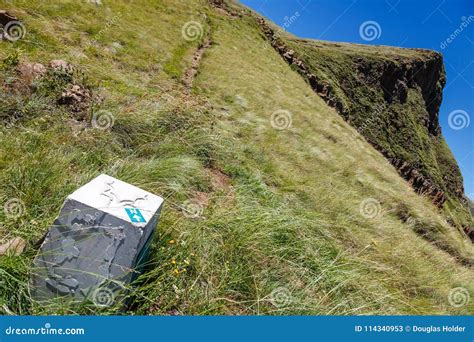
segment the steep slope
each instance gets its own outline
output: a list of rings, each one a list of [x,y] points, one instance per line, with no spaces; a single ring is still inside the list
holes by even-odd
[[[238,7],[233,15],[210,6],[208,2],[165,0],[152,5],[147,1],[115,1],[99,6],[83,2],[66,2],[60,6],[39,1],[26,1],[6,8],[23,20],[28,31],[25,38],[14,43],[1,42],[2,72],[0,171],[2,203],[16,197],[24,206],[20,216],[0,212],[0,237],[22,236],[29,244],[22,256],[0,256],[0,269],[4,280],[0,286],[0,307],[7,313],[73,312],[55,303],[48,307],[34,305],[29,298],[27,278],[36,243],[53,221],[66,195],[102,171],[165,197],[165,207],[147,269],[131,290],[129,312],[155,314],[391,314],[404,313],[473,314],[472,301],[451,306],[453,295],[459,288],[474,293],[473,246],[460,231],[449,224],[429,199],[417,195],[396,169],[310,87],[262,37],[261,26]],[[72,62],[82,73],[50,69],[31,84],[17,70],[25,62],[45,63],[58,58]],[[79,108],[58,103],[72,83],[90,92],[90,105]],[[76,312],[110,313],[115,310],[85,305]]]
[[[269,23],[256,14],[252,14],[256,19],[264,34],[278,52],[297,72],[301,74],[315,91],[348,122],[354,127],[379,151],[396,167],[400,175],[408,181],[419,194],[429,197],[435,205],[441,208],[448,201],[445,212],[451,223],[467,231],[472,224],[472,219],[469,213],[463,187],[463,180],[458,166],[442,135],[438,120],[438,113],[442,98],[442,92],[445,82],[445,74],[441,54],[432,51],[417,49],[407,49],[305,40],[296,38]]]

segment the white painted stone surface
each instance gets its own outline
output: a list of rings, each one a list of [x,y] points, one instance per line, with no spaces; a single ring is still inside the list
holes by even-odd
[[[81,187],[71,194],[67,199],[76,201],[104,212],[126,221],[137,227],[144,227],[159,211],[163,203],[163,199],[158,196],[127,183],[107,175],[102,174]],[[146,222],[133,222],[125,209],[139,209],[139,210]]]

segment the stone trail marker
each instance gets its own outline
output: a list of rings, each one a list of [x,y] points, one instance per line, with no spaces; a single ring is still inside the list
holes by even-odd
[[[88,299],[100,306],[109,306],[113,304],[115,294],[119,292],[137,276],[140,266],[146,258],[148,248],[158,221],[163,202],[162,198],[129,184],[109,176],[102,174],[77,190],[66,198],[59,216],[50,229],[34,261],[31,283],[33,296],[36,300],[41,301],[60,296],[70,297],[71,300],[81,302]]]

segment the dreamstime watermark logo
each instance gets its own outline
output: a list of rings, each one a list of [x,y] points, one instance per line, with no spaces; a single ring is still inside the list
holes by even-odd
[[[19,199],[17,198],[10,198],[4,205],[4,211],[5,215],[7,218],[11,218],[13,219],[21,217],[25,212],[26,211],[24,203]]]
[[[359,133],[362,133],[366,130],[380,122],[384,112],[387,108],[383,105],[377,105],[374,109],[372,115],[370,116],[365,120],[364,120],[360,126],[356,128]]]
[[[91,42],[93,43],[97,43],[102,36],[113,26],[120,20],[121,16],[121,14],[120,13],[110,18],[108,18],[105,23],[104,27],[96,34],[92,37]],[[90,3],[94,3],[94,1],[96,5],[101,5],[101,1],[97,2],[98,0],[93,1],[89,0]]]
[[[55,328],[49,323],[45,323],[43,327],[34,328],[32,327],[24,328],[26,327],[18,328],[10,326],[5,329],[5,334],[8,335],[84,335],[86,332],[84,328]]]
[[[203,35],[203,28],[201,23],[197,21],[190,21],[185,23],[182,27],[181,34],[182,32],[182,37],[187,41],[194,41],[200,39]]]
[[[455,130],[460,130],[469,126],[470,122],[470,117],[468,113],[466,111],[458,109],[451,112],[448,117],[448,121],[449,127]]]
[[[377,39],[381,37],[382,31],[381,27],[378,22],[374,21],[365,21],[360,25],[359,30],[359,34],[362,39],[366,41],[372,41]]]
[[[8,121],[6,122],[5,127],[7,129],[11,129],[15,127],[16,123],[20,121],[18,118],[13,117]]]
[[[271,292],[270,297],[270,301],[274,306],[278,308],[282,308],[288,306],[292,301],[292,297],[291,293],[289,289],[285,287],[279,287],[277,288]]]
[[[4,27],[0,27],[0,36],[4,38],[9,41],[14,42],[25,37],[26,33],[26,29],[24,25],[19,21],[14,20],[7,23]]]
[[[238,95],[235,96],[235,100],[238,105],[243,108],[247,108],[248,107],[248,103],[247,99],[243,96],[238,94]]]
[[[300,17],[300,13],[298,11],[293,14],[294,15],[289,16],[285,16],[284,18],[284,22],[282,25],[283,28],[286,32],[294,22]]]
[[[195,201],[188,200],[186,201],[185,201],[181,207],[183,213],[186,217],[191,218],[198,218],[202,216],[203,212],[203,206]]]
[[[414,226],[415,228],[418,223],[418,220],[415,218],[411,216],[407,218],[406,223],[409,226],[413,228]]]
[[[300,12],[296,12],[292,15],[283,17],[284,21],[281,27],[278,27],[275,31],[274,35],[275,39],[277,39],[281,37],[290,27],[292,25],[293,25],[300,16]],[[268,45],[265,45],[265,49],[266,47]]]
[[[292,124],[292,115],[290,111],[282,109],[276,111],[271,115],[270,122],[272,127],[278,130],[282,130],[290,128]]]
[[[86,4],[87,3],[93,4],[98,6],[102,5],[102,0],[85,0]]]
[[[104,287],[99,287],[94,290],[92,294],[92,301],[96,307],[108,307],[112,306],[115,302],[115,295],[114,291],[108,288]]]
[[[474,16],[472,15],[471,15],[468,17],[465,16],[461,17],[461,23],[458,28],[455,29],[444,41],[440,43],[440,49],[444,49],[456,39],[474,20]]]
[[[456,307],[460,307],[464,306],[468,304],[470,300],[470,295],[467,289],[462,287],[457,287],[452,289],[451,289],[448,295],[448,301],[451,306]]]
[[[104,110],[100,110],[96,112],[93,115],[91,122],[92,127],[98,129],[102,130],[106,130],[112,128],[114,124],[115,120],[115,118],[111,112]]]
[[[368,219],[373,219],[377,217],[380,214],[381,210],[381,205],[379,201],[373,198],[367,198],[362,201],[359,206],[359,211],[362,216]]]

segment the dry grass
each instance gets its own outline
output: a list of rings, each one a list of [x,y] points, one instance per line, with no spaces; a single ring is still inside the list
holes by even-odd
[[[103,131],[91,128],[88,122],[76,123],[67,110],[54,104],[54,88],[41,88],[52,97],[31,97],[33,111],[24,111],[12,127],[0,126],[0,199],[19,198],[27,210],[15,220],[0,213],[0,238],[14,234],[28,240],[29,248],[19,257],[0,257],[0,309],[20,314],[59,313],[110,313],[115,309],[101,311],[90,305],[74,309],[55,304],[45,308],[32,304],[28,294],[28,271],[35,253],[34,244],[50,226],[67,194],[102,171],[165,197],[165,207],[146,271],[131,288],[129,313],[174,314],[473,314],[473,303],[457,308],[449,304],[448,295],[454,287],[464,287],[473,294],[474,272],[461,264],[461,259],[473,259],[473,247],[441,217],[429,201],[416,195],[389,164],[310,89],[263,40],[255,25],[246,19],[231,19],[208,8],[204,1],[188,2],[165,0],[151,6],[146,2],[133,4],[133,11],[122,1],[107,2],[107,6],[97,6],[84,2],[66,2],[62,6],[41,2],[23,2],[14,12],[24,20],[28,31],[25,39],[0,50],[0,61],[18,52],[21,61],[46,62],[60,57],[82,66],[94,90],[105,98],[94,110],[107,110],[116,117],[112,130]],[[204,53],[192,94],[186,96],[180,80],[199,42],[183,40],[180,28],[190,20],[201,22],[204,31],[209,30],[214,44]],[[418,234],[413,226],[399,218],[402,211],[415,218],[416,224],[436,233],[433,238],[449,248],[451,255]],[[290,111],[293,123],[286,129],[274,129],[270,119],[276,110]],[[374,198],[377,216],[361,215],[361,203]],[[189,215],[189,203],[201,205],[198,215]],[[2,78],[12,75],[8,64],[0,74]],[[113,53],[110,47],[117,41],[122,46]],[[120,18],[108,25],[114,16]]]

